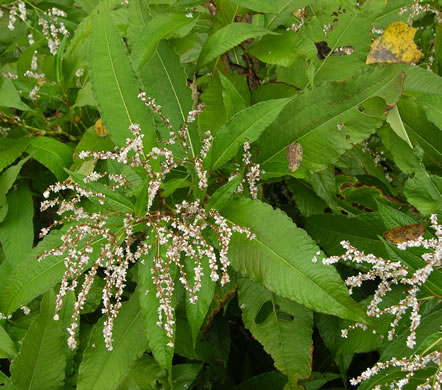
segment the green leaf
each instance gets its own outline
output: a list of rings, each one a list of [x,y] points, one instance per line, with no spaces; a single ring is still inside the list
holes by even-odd
[[[45,137],[35,137],[30,143],[27,149],[27,151],[32,157],[50,170],[60,182],[68,177],[64,169],[72,165],[72,149],[68,146],[60,142],[53,138]]]
[[[441,180],[440,176],[431,175],[422,167],[416,169],[414,177],[408,179],[405,184],[404,193],[408,201],[420,211],[423,215],[428,217],[434,213],[442,213]]]
[[[5,219],[0,225],[0,241],[7,260],[13,267],[23,261],[31,250],[33,245],[34,236],[33,225],[34,206],[30,189],[26,185],[22,185],[15,191],[10,191],[7,197],[8,207],[8,213]]]
[[[138,292],[134,292],[129,301],[123,304],[114,322],[112,340],[113,338],[112,351],[107,351],[103,336],[103,326],[105,319],[104,317],[95,325],[90,337],[89,343],[83,354],[83,359],[79,368],[77,390],[87,390],[116,389],[126,374],[128,369],[132,363],[142,355],[146,348],[143,332],[143,314],[138,302]]]
[[[167,374],[157,363],[154,358],[149,355],[145,354],[142,357],[132,364],[125,379],[119,384],[118,390],[134,390],[136,389],[141,390],[146,389],[152,390],[157,389],[158,383],[167,383]]]
[[[318,196],[308,184],[300,180],[292,179],[287,180],[287,186],[291,193],[294,200],[302,215],[306,217],[317,214],[322,214],[326,206],[325,202]]]
[[[269,35],[265,36],[250,47],[249,52],[263,62],[270,64],[280,65],[286,67],[291,65],[297,57],[301,57],[312,58],[317,56],[317,49],[312,40],[301,37],[295,31],[284,31],[279,35]]]
[[[26,257],[23,261],[15,267],[7,283],[0,291],[0,304],[1,312],[8,314],[13,312],[22,305],[26,304],[52,287],[63,278],[65,270],[64,260],[63,257],[50,255],[38,263],[37,257],[43,253],[51,249],[58,248],[61,244],[61,237],[66,231],[66,227],[59,230],[55,230],[48,234]],[[94,247],[94,252],[91,256],[91,262],[95,253],[98,257],[99,249]],[[104,239],[98,239],[93,244],[94,246],[99,244]]]
[[[282,390],[287,383],[287,377],[277,370],[273,370],[253,377],[243,382],[238,386],[237,390],[266,390],[270,389],[275,390]]]
[[[0,138],[0,172],[6,167],[15,161],[25,150],[31,139],[32,138],[26,137],[16,139],[8,138]]]
[[[442,143],[441,130],[434,125],[433,123],[428,121],[424,110],[421,105],[418,104],[414,98],[408,97],[403,97],[398,104],[399,111],[407,132],[413,145],[419,144],[419,146],[424,150],[423,161],[426,167],[437,169],[440,173],[440,163],[442,160]]]
[[[346,240],[359,249],[381,256],[387,255],[383,244],[379,239],[377,235],[382,235],[386,230],[382,220],[378,213],[374,212],[372,213],[367,213],[351,218],[341,215],[324,214],[322,215],[314,215],[307,218],[306,229],[313,239],[318,242],[321,246],[328,254],[333,255],[344,253],[345,251],[340,244],[341,241]]]
[[[158,309],[160,305],[159,299],[156,295],[156,287],[153,281],[152,269],[154,269],[155,265],[154,257],[157,256],[156,252],[159,251],[158,243],[155,243],[150,251],[144,258],[144,264],[140,264],[138,269],[139,285],[138,289],[140,304],[142,310],[144,321],[144,327],[149,347],[152,351],[153,355],[160,366],[166,369],[170,372],[172,365],[172,360],[174,352],[174,348],[168,345],[170,341],[164,326],[164,320],[161,328],[157,325],[158,321]],[[174,306],[175,296],[172,300],[172,306]],[[172,325],[174,330],[175,336],[175,325]],[[163,254],[158,254],[158,256],[163,256]]]
[[[160,40],[174,36],[182,37],[188,33],[196,23],[197,19],[189,18],[183,13],[167,13],[155,17],[148,22],[140,33],[135,45],[131,56],[135,69],[138,70],[151,58],[154,53],[158,43]]]
[[[222,210],[222,214],[233,222],[242,226],[249,227],[256,237],[249,241],[244,234],[234,233],[229,251],[229,258],[234,268],[249,278],[260,283],[272,292],[282,297],[291,299],[313,310],[357,321],[368,322],[365,314],[361,307],[349,297],[348,292],[342,280],[334,268],[312,261],[319,249],[314,241],[308,236],[304,230],[300,229],[283,213],[262,202],[242,199],[230,201],[228,205]]]
[[[40,314],[29,327],[18,355],[14,360],[11,366],[12,380],[18,390],[27,389],[58,389],[63,386],[65,374],[66,356],[65,351],[67,347],[65,343],[64,329],[59,321],[54,321],[55,301],[55,294],[53,290],[49,290],[44,296],[40,306]]]
[[[234,114],[240,111],[246,107],[246,103],[241,95],[230,80],[220,72],[218,73],[222,86],[222,93],[226,115],[227,120],[231,118]]]
[[[143,142],[146,150],[150,150],[155,142],[155,136],[150,112],[137,96],[139,92],[139,84],[133,71],[131,63],[120,36],[109,15],[99,14],[95,20],[89,50],[89,62],[90,74],[94,96],[98,104],[103,122],[111,138],[118,146],[122,146],[131,135],[128,129],[131,124],[135,123],[139,124],[144,135]]]
[[[291,100],[290,97],[285,99],[279,99],[271,100],[259,103],[244,109],[236,114],[224,125],[218,130],[213,141],[211,163],[213,170],[218,169],[235,155],[241,146],[247,141],[251,143],[255,141],[261,134],[278,116],[281,111]]]
[[[25,111],[29,111],[32,109],[20,100],[20,96],[17,91],[12,81],[9,78],[3,77],[0,80],[0,106],[14,108]]]
[[[14,343],[7,332],[6,331],[3,326],[0,325],[0,359],[8,358],[9,359],[13,359],[16,357],[17,353]]]
[[[207,258],[200,259],[202,268],[201,285],[200,291],[197,293],[198,299],[194,304],[190,302],[191,294],[186,289],[186,313],[191,331],[194,348],[196,344],[198,334],[206,316],[209,308],[214,296],[215,290],[215,283],[211,280],[210,275],[211,271]],[[194,280],[195,275],[195,271],[194,269],[196,265],[194,261],[187,256],[185,259],[185,270],[189,280]]]
[[[22,167],[26,162],[30,158],[27,158],[22,160],[15,165],[10,167],[6,170],[0,175],[0,222],[2,222],[6,216],[8,211],[8,207],[6,195],[13,185]]]
[[[93,181],[85,183],[84,181],[85,175],[79,174],[66,169],[72,179],[79,185],[84,188],[92,191],[96,193],[100,193],[104,195],[103,201],[111,206],[121,211],[130,212],[134,211],[135,207],[130,200],[119,192],[111,190],[103,184],[98,182],[93,182]]]
[[[398,109],[395,105],[388,113],[387,117],[387,121],[390,125],[394,132],[401,138],[413,149],[413,145],[412,145],[405,128]]]
[[[300,167],[296,172],[296,176],[305,176],[307,171],[319,171],[336,162],[340,155],[352,148],[354,143],[358,143],[369,137],[384,121],[384,110],[387,106],[395,103],[400,96],[403,75],[394,67],[384,67],[380,66],[367,69],[354,75],[351,79],[345,82],[329,82],[323,83],[312,91],[307,90],[296,95],[284,109],[276,120],[261,136],[258,143],[261,149],[257,160],[266,173],[266,177],[277,177],[291,174],[288,168],[286,154],[288,145],[295,141],[302,145],[303,151],[303,160]]]
[[[229,181],[215,191],[207,203],[205,208],[207,212],[213,209],[221,210],[229,199],[230,199],[241,182],[243,178],[242,173],[240,175]]]
[[[93,95],[92,86],[91,82],[89,80],[84,86],[84,87],[79,90],[77,96],[75,103],[73,107],[83,107],[88,105],[92,107],[97,107],[97,104]]]
[[[413,65],[400,65],[401,70],[405,71],[406,76],[404,84],[404,93],[408,95],[415,96],[419,96],[429,94],[442,95],[442,78],[437,74],[433,72],[430,72],[423,68]]]
[[[163,115],[170,120],[172,126],[176,130],[184,124],[193,105],[191,91],[187,86],[187,77],[181,64],[178,56],[170,45],[165,42],[160,42],[149,61],[143,66],[139,72],[142,81],[145,87],[145,92],[150,98],[154,98],[157,104],[161,105]],[[193,157],[199,152],[199,136],[196,126],[190,124],[187,136]],[[170,139],[170,130],[163,123],[159,123],[160,132],[162,130],[162,139]],[[183,151],[180,145],[176,144],[169,146],[177,157],[184,157]]]
[[[267,353],[271,355],[275,362],[275,366],[288,377],[293,389],[302,387],[297,386],[298,380],[308,378],[311,372],[313,340],[312,342],[313,313],[304,307],[292,301],[277,296],[255,282],[244,280],[239,284],[238,295],[239,303],[242,310],[242,317],[245,325],[256,339],[262,344]]]
[[[340,209],[337,203],[336,195],[335,180],[335,176],[334,167],[330,166],[330,167],[322,171],[309,175],[306,179],[312,186],[315,193],[326,202],[327,205],[334,211],[339,211]]]
[[[422,104],[424,110],[426,114],[428,120],[432,122],[442,130],[442,95],[424,95],[417,98],[417,102]]]
[[[130,22],[128,26],[127,33],[127,38],[130,49],[134,47],[143,29],[147,23],[151,20],[151,16],[149,12],[149,8],[147,2],[144,0],[134,0],[129,3],[129,18]]]
[[[174,365],[172,368],[172,374],[174,387],[174,390],[185,390],[189,388],[200,372],[203,365],[202,363],[195,363],[191,364],[184,364]]]
[[[249,39],[254,38],[271,33],[271,31],[261,27],[245,23],[232,23],[221,28],[211,35],[203,47],[199,57],[197,66],[200,67],[206,64],[220,55],[233,48],[242,42]]]

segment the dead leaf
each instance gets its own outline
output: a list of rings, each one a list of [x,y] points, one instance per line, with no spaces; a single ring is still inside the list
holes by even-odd
[[[385,232],[383,235],[385,239],[394,244],[399,244],[408,241],[414,241],[425,234],[425,226],[422,224],[411,224],[404,226],[398,226]]]
[[[108,133],[107,132],[106,128],[104,126],[101,118],[97,120],[95,124],[95,130],[96,134],[100,137],[106,137]]]
[[[293,142],[288,145],[286,154],[288,165],[288,169],[292,172],[294,172],[299,169],[300,166],[303,158],[303,151],[302,147],[299,143],[295,142]]]
[[[409,28],[407,24],[402,22],[396,22],[389,25],[382,36],[378,38],[372,43],[370,52],[365,63],[368,64],[385,62],[392,63],[416,64],[422,59],[423,53],[417,49],[417,47],[413,39],[416,32],[416,28]]]

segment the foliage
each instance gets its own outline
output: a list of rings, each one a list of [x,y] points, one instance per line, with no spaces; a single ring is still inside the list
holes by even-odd
[[[441,335],[441,165],[442,83],[440,1],[256,0],[66,0],[55,2],[8,0],[0,4],[0,382],[7,389],[289,389],[352,388],[439,389],[442,378]]]

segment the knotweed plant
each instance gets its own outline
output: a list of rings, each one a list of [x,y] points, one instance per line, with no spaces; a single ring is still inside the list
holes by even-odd
[[[416,345],[416,329],[420,326],[421,316],[420,311],[422,299],[425,295],[422,291],[431,274],[440,272],[442,253],[441,239],[442,235],[442,227],[438,222],[437,217],[434,213],[431,217],[431,226],[435,231],[435,238],[426,239],[422,236],[415,240],[411,240],[396,244],[399,249],[404,250],[414,247],[421,247],[427,251],[421,255],[423,261],[421,267],[414,270],[399,261],[393,261],[362,252],[346,241],[341,242],[342,247],[347,251],[344,255],[325,258],[321,261],[325,264],[333,264],[342,260],[370,266],[370,271],[347,278],[345,282],[351,295],[354,288],[361,287],[363,282],[371,280],[380,281],[366,312],[368,316],[378,318],[384,315],[389,315],[393,317],[387,337],[389,341],[393,340],[397,328],[402,318],[408,317],[410,324],[406,344],[409,349],[414,349]],[[421,390],[428,389],[440,389],[442,378],[442,353],[440,349],[434,350],[434,345],[420,353],[415,353],[400,359],[394,357],[390,360],[385,362],[379,362],[373,367],[368,369],[356,378],[351,380],[352,385],[357,385],[389,367],[400,367],[402,371],[406,373],[404,377],[390,382],[390,388],[401,389],[407,385],[416,372],[425,368],[431,363],[435,364],[438,368],[435,374],[417,388]],[[403,290],[404,297],[397,303],[381,309],[379,305],[383,303],[384,298],[393,290],[393,286],[405,286]],[[367,329],[367,325],[360,323],[356,323],[342,330],[342,337],[347,337],[350,330],[357,328]],[[432,292],[432,298],[441,299],[436,294]],[[375,389],[382,389],[379,384]],[[440,343],[440,336],[436,344]]]
[[[68,346],[72,349],[76,347],[75,337],[79,316],[95,278],[100,271],[104,273],[105,284],[102,295],[102,311],[106,316],[103,332],[107,349],[112,350],[112,334],[113,324],[121,306],[129,267],[136,262],[143,264],[148,253],[153,253],[152,278],[159,304],[157,312],[151,314],[158,317],[157,325],[164,328],[170,341],[168,345],[173,346],[174,308],[172,302],[175,286],[175,279],[171,270],[177,268],[179,279],[187,292],[191,303],[197,303],[204,266],[203,262],[207,262],[211,280],[215,283],[219,278],[222,285],[229,282],[229,260],[227,256],[232,232],[245,233],[250,240],[254,235],[248,229],[229,222],[215,209],[206,210],[199,198],[181,201],[171,207],[161,195],[161,185],[172,170],[181,169],[193,174],[199,190],[204,191],[208,185],[207,171],[203,168],[205,159],[210,148],[212,138],[209,131],[203,141],[200,154],[196,156],[191,155],[187,136],[190,124],[200,112],[200,109],[190,112],[186,122],[175,132],[168,119],[163,116],[160,106],[141,92],[139,98],[159,116],[170,132],[170,138],[160,147],[144,150],[142,133],[138,124],[131,124],[129,128],[132,135],[122,147],[108,152],[83,151],[77,156],[81,159],[90,159],[114,164],[120,168],[118,174],[95,170],[84,177],[72,172],[70,178],[49,187],[44,193],[45,200],[41,205],[41,211],[56,207],[59,218],[47,228],[42,229],[41,236],[45,236],[55,227],[64,225],[61,245],[42,254],[39,261],[51,255],[63,257],[66,268],[57,297],[54,319],[58,319],[58,312],[62,306],[63,298],[69,290],[80,289],[77,299],[69,332]],[[133,175],[140,182],[136,205],[132,204],[127,195],[134,188]],[[168,147],[179,142],[185,151],[185,157],[178,160]],[[183,262],[184,258],[190,259],[193,265],[193,279],[187,275]],[[86,276],[80,288],[80,276],[86,272]],[[60,196],[60,192],[67,192],[65,197]]]

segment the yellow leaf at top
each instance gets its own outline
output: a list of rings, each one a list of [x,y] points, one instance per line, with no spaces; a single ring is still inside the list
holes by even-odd
[[[95,124],[95,130],[97,135],[101,137],[103,137],[107,136],[107,132],[105,127],[104,126],[101,118],[97,120]]]
[[[416,28],[410,28],[406,23],[400,22],[396,22],[389,25],[382,36],[378,38],[372,43],[370,52],[365,63],[370,64],[384,62],[393,63],[416,64],[423,57],[423,53],[417,49],[417,47],[413,39],[416,32]]]

